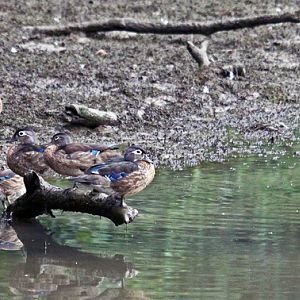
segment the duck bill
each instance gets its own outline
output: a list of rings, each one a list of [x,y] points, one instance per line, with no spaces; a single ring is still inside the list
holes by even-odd
[[[149,163],[153,164],[153,161],[146,155],[144,155],[143,160]]]

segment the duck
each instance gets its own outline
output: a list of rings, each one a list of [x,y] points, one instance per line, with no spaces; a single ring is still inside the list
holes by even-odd
[[[34,171],[41,175],[47,176],[52,175],[51,169],[45,161],[44,156],[45,147],[39,145],[37,140],[36,135],[33,129],[29,127],[24,127],[16,131],[12,137],[9,142],[20,142],[9,147],[7,155],[7,164],[10,169],[15,173],[21,176],[23,176],[30,171]]]
[[[126,207],[125,201],[125,197],[136,194],[144,189],[153,181],[155,174],[155,170],[154,163],[149,158],[145,149],[136,145],[130,145],[125,152],[123,158],[116,158],[101,164],[98,164],[91,167],[85,172],[85,175],[72,178],[69,179],[74,182],[74,186],[75,188],[77,183],[92,186],[96,192],[102,192],[106,193],[110,190],[109,195],[114,193],[120,196],[121,200],[120,207]]]
[[[23,177],[20,176],[16,174],[11,170],[10,169],[7,169],[0,171],[0,196],[3,206],[6,207],[5,200],[10,204],[12,199],[13,200],[22,195],[26,192],[26,189],[23,181]]]
[[[59,132],[52,137],[50,143],[46,145],[44,156],[45,160],[50,167],[56,172],[62,175],[69,176],[77,176],[84,175],[85,171],[90,167],[96,164],[102,163],[112,158],[120,157],[122,155],[116,149],[118,148],[114,146],[108,146],[90,145],[79,143],[74,143],[71,137],[68,133],[64,132]]]

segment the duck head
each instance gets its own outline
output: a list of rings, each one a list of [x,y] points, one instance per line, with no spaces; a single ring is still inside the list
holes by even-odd
[[[35,133],[32,128],[28,127],[24,127],[26,128],[19,129],[16,131],[12,137],[8,142],[19,142],[22,144],[36,144],[37,142],[36,134]]]
[[[147,155],[146,150],[141,147],[134,145],[130,145],[126,150],[124,155],[124,159],[128,161],[134,162],[141,161],[145,161],[149,163],[153,163],[149,158]]]
[[[71,137],[70,135],[66,133],[61,132],[56,134],[51,138],[50,146],[51,145],[55,145],[61,147],[63,147],[73,142]]]

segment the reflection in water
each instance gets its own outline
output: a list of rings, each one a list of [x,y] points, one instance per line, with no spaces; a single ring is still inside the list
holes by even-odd
[[[126,234],[124,226],[116,227],[108,220],[82,214],[68,213],[60,215],[57,211],[55,220],[46,216],[39,219],[44,228],[50,228],[53,235],[46,235],[39,224],[34,226],[40,230],[23,225],[15,228],[28,256],[23,258],[14,251],[0,251],[0,299],[11,299],[12,292],[8,290],[8,285],[16,293],[35,295],[37,291],[51,299],[84,299],[97,295],[93,299],[172,299],[197,299],[260,300],[271,299],[289,300],[300,299],[299,275],[300,271],[300,209],[299,205],[300,193],[300,179],[299,157],[288,156],[283,158],[263,157],[245,158],[218,164],[204,164],[200,167],[176,172],[160,170],[152,185],[141,193],[130,198],[130,205],[139,210],[139,215],[129,227]],[[121,252],[135,267],[139,272],[137,277],[131,265],[117,255]],[[126,281],[126,289],[120,289],[122,278],[133,277]],[[41,233],[36,238],[36,231]]]
[[[16,244],[14,251],[24,244],[25,261],[16,265],[9,275],[9,288],[12,294],[17,295],[26,295],[31,297],[47,295],[49,299],[116,299],[121,295],[130,295],[123,298],[125,299],[135,299],[136,295],[140,299],[146,299],[143,295],[142,291],[123,288],[123,279],[135,276],[137,272],[133,269],[132,264],[126,262],[122,256],[108,257],[100,257],[87,253],[81,252],[71,247],[60,245],[54,241],[50,234],[47,234],[41,225],[36,221],[28,223],[17,223],[12,226],[2,224],[0,249],[13,250],[12,246],[8,249],[7,244]],[[119,288],[106,288],[108,281]]]
[[[23,248],[23,243],[21,242],[12,226],[9,225],[4,219],[0,219],[0,250],[4,250],[13,251],[22,250]]]

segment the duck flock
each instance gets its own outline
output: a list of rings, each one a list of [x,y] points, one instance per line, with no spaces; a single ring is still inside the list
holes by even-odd
[[[30,171],[34,171],[40,175],[48,177],[58,175],[65,176],[74,183],[74,189],[79,184],[87,185],[97,192],[103,192],[109,195],[114,194],[118,194],[121,198],[121,206],[125,206],[124,197],[138,193],[151,183],[155,174],[155,170],[154,165],[147,155],[145,149],[136,145],[132,145],[127,148],[124,153],[120,152],[117,146],[92,145],[73,142],[71,137],[68,133],[62,132],[58,133],[53,136],[48,144],[42,145],[38,144],[36,135],[33,129],[29,127],[25,127],[16,131],[9,142],[12,143],[7,152],[7,164],[9,168],[0,172],[0,197],[4,207],[13,200],[26,192],[23,180],[24,175]]]

